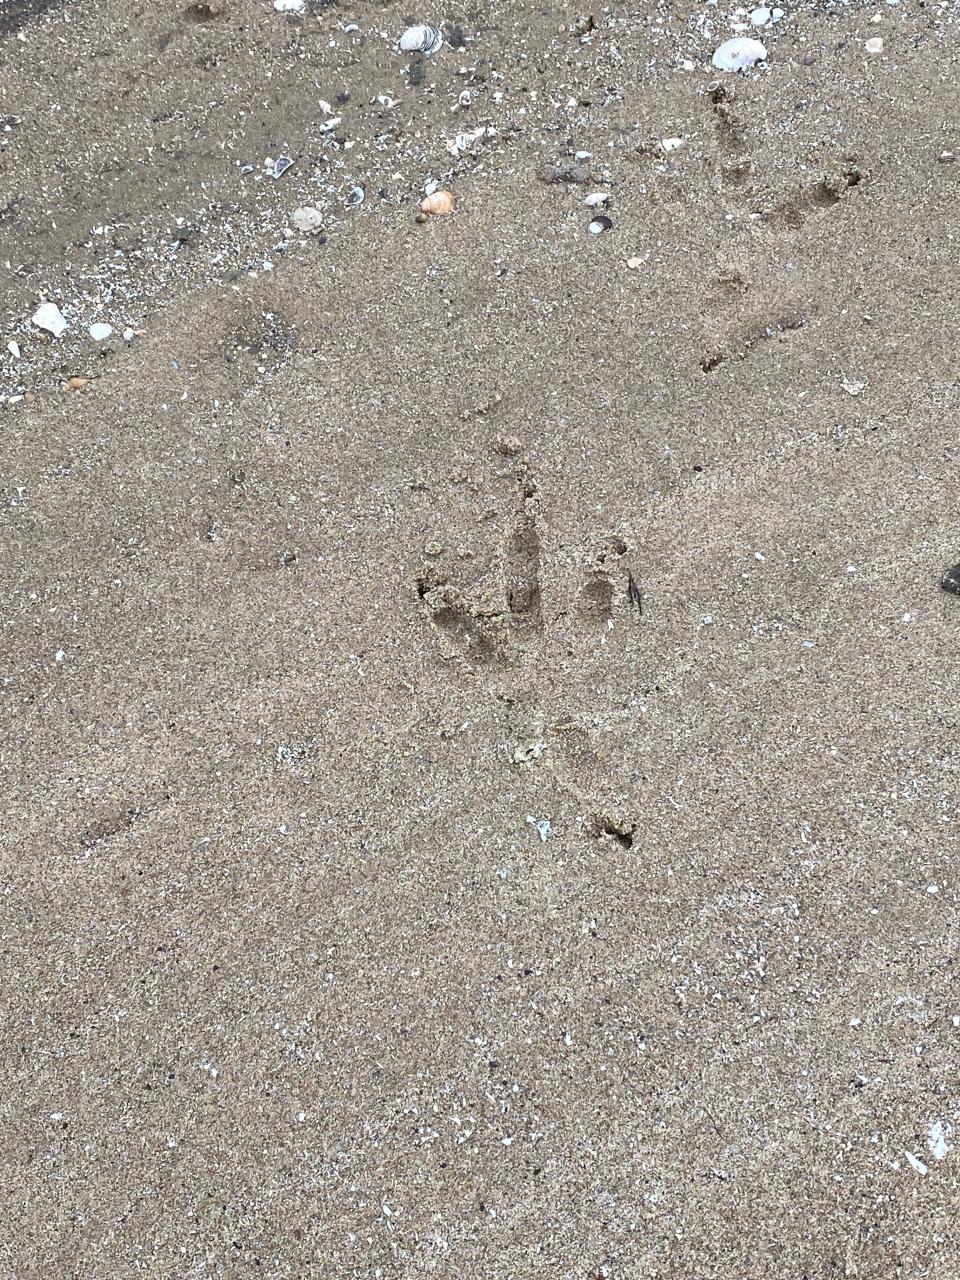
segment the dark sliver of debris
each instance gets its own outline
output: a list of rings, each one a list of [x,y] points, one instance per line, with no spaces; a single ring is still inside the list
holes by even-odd
[[[947,570],[942,577],[940,584],[942,589],[946,592],[955,595],[960,596],[960,562]]]
[[[628,575],[627,597],[629,606],[636,608],[639,614],[642,614],[642,593],[631,571]]]
[[[0,38],[16,34],[29,20],[42,14],[60,4],[61,0],[0,0]]]

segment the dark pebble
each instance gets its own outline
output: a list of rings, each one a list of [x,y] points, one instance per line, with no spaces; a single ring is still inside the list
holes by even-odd
[[[956,564],[947,570],[942,577],[940,585],[944,591],[955,595],[960,596],[960,564]]]

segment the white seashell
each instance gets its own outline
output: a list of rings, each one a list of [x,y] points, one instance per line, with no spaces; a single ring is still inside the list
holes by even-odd
[[[883,52],[884,46],[883,38],[878,37],[869,38],[865,43],[865,51],[871,54],[879,54]]]
[[[588,229],[591,234],[597,235],[610,230],[614,226],[612,221],[607,215],[600,215],[590,222]]]
[[[737,72],[751,67],[758,63],[767,59],[767,50],[761,42],[750,38],[734,38],[723,43],[717,48],[712,57],[712,65],[721,71]]]
[[[306,7],[306,0],[274,0],[274,9],[279,12],[294,13],[303,13]]]
[[[345,202],[348,207],[352,208],[360,206],[363,202],[365,197],[365,192],[364,188],[358,185],[353,187],[348,194]]]
[[[10,340],[7,345],[7,351],[16,359],[20,359],[21,351],[19,344],[14,340]]]
[[[457,156],[470,150],[478,141],[486,136],[495,136],[496,132],[492,127],[481,126],[473,131],[461,132],[456,134],[454,138],[445,140],[446,149],[453,155]]]
[[[113,331],[113,327],[106,323],[94,323],[88,327],[88,333],[93,340],[99,342],[104,341],[112,335]]]
[[[67,323],[58,307],[52,303],[45,303],[40,306],[32,317],[32,324],[51,333],[55,338],[61,336],[67,328]]]
[[[660,139],[660,148],[666,155],[681,148],[684,146],[684,139],[677,137]]]
[[[333,132],[342,123],[342,116],[336,116],[324,121],[319,126],[317,131],[321,134],[325,134]]]
[[[750,14],[750,20],[753,26],[757,27],[766,25],[771,21],[772,15],[771,10],[764,5],[753,10]]]
[[[322,229],[324,221],[323,214],[318,208],[311,206],[302,206],[295,210],[291,216],[291,223],[296,230],[302,233],[311,235],[316,234]]]
[[[443,36],[440,29],[428,24],[419,24],[406,29],[400,38],[399,45],[400,50],[404,52],[415,52],[430,56],[437,52],[443,43]]]
[[[589,207],[595,207],[604,205],[608,203],[610,199],[610,194],[605,192],[594,192],[585,197],[584,204]]]

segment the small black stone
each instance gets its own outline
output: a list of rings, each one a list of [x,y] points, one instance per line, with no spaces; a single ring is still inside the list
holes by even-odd
[[[960,562],[947,570],[942,577],[940,585],[942,589],[948,593],[960,596]]]

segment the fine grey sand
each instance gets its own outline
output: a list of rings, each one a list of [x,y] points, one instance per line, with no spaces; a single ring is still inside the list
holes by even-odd
[[[341,0],[282,14],[267,0],[0,0],[0,502],[4,807],[0,841],[2,1277],[82,1280],[385,1277],[949,1280],[960,1273],[960,989],[957,971],[960,601],[937,584],[960,553],[957,338],[960,228],[960,4],[799,2],[760,28],[727,0],[613,5],[454,3],[440,10]],[[738,76],[711,68],[713,49],[735,34],[764,41],[767,61]],[[436,23],[446,39],[432,58],[397,51],[410,22]],[[414,220],[430,183],[457,196],[452,216]],[[40,303],[55,302],[69,326],[57,339],[30,322]],[[300,206],[320,209],[321,235],[292,229]]]

